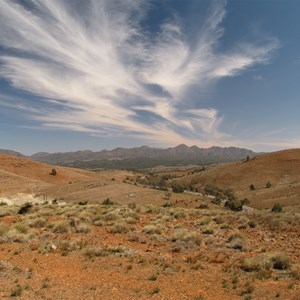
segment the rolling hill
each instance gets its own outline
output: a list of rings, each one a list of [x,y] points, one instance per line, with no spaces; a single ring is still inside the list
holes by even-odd
[[[36,162],[26,158],[13,156],[5,154],[0,154],[0,202],[15,203],[23,203],[28,201],[35,202],[57,199],[61,202],[68,202],[75,203],[80,202],[99,203],[108,198],[115,202],[124,204],[132,202],[154,204],[160,205],[165,202],[165,193],[162,191],[155,190],[141,186],[137,186],[130,182],[126,182],[126,179],[137,175],[131,172],[123,170],[109,170],[97,172],[93,172],[80,169],[49,165],[45,163]],[[190,200],[190,195],[177,195],[172,198],[179,201]],[[54,167],[57,172],[55,176],[49,175]]]
[[[251,205],[257,207],[271,207],[275,201],[285,205],[300,205],[300,149],[290,149],[266,154],[253,158],[248,161],[246,160],[215,166],[203,172],[188,176],[181,180],[185,183],[192,182],[199,188],[203,188],[206,184],[214,185],[221,188],[230,188],[234,190],[240,198],[247,198],[251,201]],[[270,181],[271,187],[267,189],[266,185]],[[254,190],[250,190],[250,185],[254,185]]]

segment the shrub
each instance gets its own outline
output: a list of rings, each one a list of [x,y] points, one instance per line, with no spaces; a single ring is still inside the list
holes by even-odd
[[[127,207],[133,210],[136,209],[137,205],[136,203],[130,203],[126,206],[129,206]]]
[[[233,200],[227,200],[225,203],[225,207],[231,209],[233,211],[241,211],[243,208],[243,203],[242,205],[241,201],[235,199]]]
[[[198,226],[199,225],[208,225],[210,222],[211,224],[212,218],[208,216],[205,216],[201,218],[197,221]]]
[[[57,173],[56,169],[53,168],[51,172],[50,171],[50,175],[55,176],[57,175]]]
[[[213,185],[206,185],[204,188],[204,192],[209,195],[216,196],[220,190],[219,189],[219,188]]]
[[[114,202],[112,201],[108,198],[106,199],[102,202],[102,205],[114,205]]]
[[[30,203],[26,203],[23,205],[22,206],[18,211],[18,214],[24,214],[28,213],[32,208],[34,206]]]
[[[117,247],[94,247],[86,249],[85,254],[86,256],[91,257],[104,257],[112,255],[113,256],[127,256],[129,251],[120,246],[115,246]]]
[[[20,285],[18,284],[11,292],[10,296],[13,297],[17,297],[21,296],[22,292],[22,289]]]
[[[266,188],[271,188],[272,186],[271,182],[269,180],[266,184]]]
[[[53,232],[58,233],[65,233],[69,231],[69,225],[66,221],[62,221],[56,224],[55,225],[53,231]]]
[[[257,272],[266,271],[271,269],[272,265],[271,261],[266,257],[262,256],[257,256],[255,257],[254,257],[246,259],[245,260],[242,264],[241,269],[247,272]]]
[[[214,232],[214,228],[210,226],[206,226],[208,227],[203,228],[202,233],[205,234],[213,234]]]
[[[206,204],[201,204],[197,207],[195,208],[199,209],[209,209],[209,206]]]
[[[255,190],[255,187],[252,183],[250,186],[250,190],[252,191]]]
[[[89,233],[91,229],[89,225],[85,223],[83,223],[79,224],[77,227],[76,225],[75,232],[78,233]]]
[[[272,212],[282,212],[282,208],[281,204],[277,203],[275,203],[272,208]]]
[[[120,234],[124,233],[128,233],[129,231],[128,225],[124,222],[122,221],[121,223],[121,221],[116,223],[110,228],[109,232],[112,233],[120,233]]]
[[[34,220],[29,223],[29,226],[32,227],[36,227],[40,228],[48,226],[47,225],[47,220],[44,218],[38,218]]]
[[[155,287],[151,292],[152,295],[157,294],[161,291],[160,290],[158,287]]]
[[[291,266],[291,260],[283,254],[279,253],[278,253],[276,254],[275,254],[271,257],[271,261],[273,265],[273,268],[279,270],[285,270],[290,268]]]
[[[234,249],[237,250],[244,251],[246,248],[246,242],[242,235],[240,233],[236,232],[232,234],[231,234],[228,239],[228,248]]]
[[[237,239],[232,240],[228,245],[229,248],[237,250],[244,251],[246,249],[246,245],[245,240],[241,238],[237,238]]]
[[[252,228],[256,228],[257,224],[254,220],[250,220],[248,223],[249,227]]]
[[[120,217],[117,212],[112,212],[114,211],[110,212],[103,216],[103,219],[106,221],[114,221],[120,218]]]
[[[200,245],[201,243],[201,238],[200,234],[194,231],[184,228],[176,229],[173,235],[172,240],[174,242],[178,241],[190,242],[190,241],[196,244],[196,245]]]
[[[96,220],[95,222],[94,220],[94,225],[97,226],[104,226],[105,225],[104,221],[100,220]]]
[[[175,193],[183,193],[184,191],[184,187],[176,183],[175,182],[172,186],[172,191]]]
[[[150,224],[145,226],[144,226],[142,230],[143,233],[150,234],[162,234],[163,230],[162,230],[161,226],[159,226]]]
[[[219,205],[221,204],[221,198],[217,196],[214,197],[216,198],[214,198],[210,201],[214,204]]]
[[[187,217],[187,215],[185,211],[181,210],[176,212],[175,211],[174,218],[179,219],[183,219]]]
[[[23,223],[17,223],[17,225],[16,223],[14,227],[17,231],[18,232],[23,234],[27,234],[28,233],[28,229],[27,225],[26,225]]]
[[[148,280],[151,281],[156,281],[157,280],[157,276],[156,275],[152,275],[148,277]]]

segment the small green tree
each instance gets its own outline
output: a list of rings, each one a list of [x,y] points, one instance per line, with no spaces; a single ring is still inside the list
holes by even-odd
[[[275,203],[272,208],[272,212],[282,212],[282,208],[281,204],[277,203]]]
[[[255,190],[255,187],[252,183],[250,186],[250,190],[252,191]]]
[[[219,196],[215,196],[211,201],[213,203],[219,205],[221,204],[221,198]]]
[[[114,205],[114,202],[112,201],[108,198],[106,199],[102,202],[102,205]]]
[[[51,173],[50,174],[50,175],[55,176],[56,176],[57,172],[56,169],[52,169]]]
[[[224,206],[227,208],[231,209],[233,211],[240,211],[243,209],[243,205],[242,202],[236,199],[232,200],[228,200],[226,201]]]
[[[266,184],[266,188],[271,188],[272,186],[271,182],[269,180]]]
[[[181,185],[177,183],[173,183],[172,186],[172,191],[175,193],[183,193],[184,191],[184,187]]]

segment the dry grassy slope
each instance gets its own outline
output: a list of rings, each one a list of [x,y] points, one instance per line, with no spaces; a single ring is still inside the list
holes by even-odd
[[[88,201],[89,203],[94,202],[101,202],[107,198],[109,198],[113,201],[121,204],[133,202],[144,204],[152,204],[161,205],[166,202],[164,192],[132,185],[122,181],[128,176],[134,176],[130,172],[122,170],[116,170],[97,172],[98,173],[72,168],[60,167],[32,161],[28,159],[10,156],[5,154],[0,154],[0,197],[2,201],[9,197],[10,202],[18,203],[31,200],[26,196],[38,197],[34,199],[49,200],[56,198],[68,202]],[[195,206],[200,204],[195,200],[200,197],[180,194],[172,196],[172,201],[177,202],[182,205]],[[49,175],[53,167],[56,169],[58,175],[54,176]]]
[[[47,164],[35,162],[25,158],[16,157],[0,153],[0,190],[1,196],[13,195],[17,193],[34,193],[37,189],[44,188],[51,186],[63,185],[69,182],[81,182],[94,179],[97,175],[91,172],[69,168],[47,165]],[[50,173],[53,167],[57,172],[57,176],[51,176]]]
[[[264,207],[271,207],[274,202],[279,202],[285,205],[300,205],[300,149],[290,149],[266,154],[247,161],[241,161],[234,163],[230,163],[218,166],[199,174],[190,176],[183,179],[186,183],[192,180],[198,182],[199,187],[208,184],[213,184],[219,187],[225,188],[229,187],[235,190],[240,198],[246,197],[251,200],[252,206],[261,208]],[[272,188],[266,190],[266,184],[269,180],[272,184]],[[249,185],[254,184],[257,190],[250,191]]]
[[[63,167],[56,166],[52,166],[44,163],[35,162],[31,160],[25,158],[21,158],[4,154],[0,154],[0,170],[12,173],[23,177],[40,181],[53,184],[62,184],[67,183],[71,180],[80,181],[95,177],[94,173],[82,170]],[[56,176],[49,175],[53,167],[57,172]]]

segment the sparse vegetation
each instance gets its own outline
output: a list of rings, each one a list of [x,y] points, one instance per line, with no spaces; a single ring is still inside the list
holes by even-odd
[[[104,205],[114,205],[114,202],[112,201],[108,198],[106,199],[101,203]]]
[[[233,211],[241,211],[243,209],[243,205],[241,201],[236,199],[230,199],[232,200],[227,200],[225,203],[225,207],[228,208]]]
[[[50,175],[55,176],[57,175],[57,173],[56,169],[53,168],[50,173]]]
[[[272,212],[278,212],[276,213],[282,212],[282,208],[281,204],[277,203],[275,203],[272,208]]]
[[[67,298],[71,292],[58,288],[61,277],[53,275],[67,272],[69,276],[63,278],[66,285],[74,288],[80,297],[97,298],[100,294],[99,286],[113,299],[111,286],[119,286],[114,292],[118,297],[123,292],[125,298],[154,298],[167,297],[169,286],[164,279],[190,299],[203,299],[212,295],[215,288],[224,299],[238,298],[245,299],[254,299],[260,295],[269,295],[270,286],[274,286],[277,280],[282,288],[272,292],[272,297],[286,299],[294,297],[299,286],[300,271],[298,249],[299,207],[285,205],[284,210],[277,214],[272,213],[270,204],[267,209],[258,210],[251,207],[256,193],[267,192],[272,193],[274,189],[266,190],[263,183],[253,179],[257,187],[257,192],[251,193],[247,187],[247,181],[243,185],[245,194],[215,185],[201,186],[201,181],[196,179],[190,184],[187,173],[198,176],[194,171],[186,171],[173,175],[163,173],[148,175],[147,171],[142,175],[137,172],[128,174],[126,170],[119,173],[110,173],[101,184],[102,194],[94,194],[94,200],[88,197],[89,193],[93,194],[98,183],[94,180],[86,185],[87,197],[72,199],[55,195],[59,201],[54,205],[45,197],[37,204],[39,196],[31,202],[29,209],[20,214],[21,205],[2,205],[0,211],[0,276],[4,276],[6,284],[0,292],[0,296],[9,297],[19,284],[22,298],[46,297]],[[141,182],[149,175],[148,183],[163,182],[169,191],[161,191],[148,185],[142,186]],[[107,191],[109,185],[119,188],[120,183],[120,190],[125,186],[124,196],[110,195]],[[170,193],[174,181],[184,187],[185,193]],[[75,193],[80,183],[68,179],[67,186]],[[194,284],[196,279],[202,277],[201,286]],[[127,281],[135,284],[138,279],[139,283],[134,290]],[[137,176],[141,176],[138,184],[134,186]],[[74,279],[74,274],[80,274],[80,279]],[[207,167],[204,175],[214,167]],[[145,194],[150,201],[144,203]],[[108,171],[99,171],[101,176]],[[174,293],[169,298],[177,299]],[[98,198],[102,199],[98,203],[94,203]],[[127,175],[126,184],[122,181]],[[203,285],[206,289],[202,296]],[[55,272],[50,271],[54,265]],[[246,195],[251,201],[250,205]]]
[[[172,185],[172,189],[173,193],[183,193],[184,191],[184,187],[181,185],[177,183],[173,183]]]
[[[271,260],[274,269],[283,270],[289,269],[291,266],[291,261],[285,254],[281,253],[277,253],[277,254],[272,255]]]
[[[266,184],[266,188],[271,188],[272,186],[271,182],[269,180]]]

